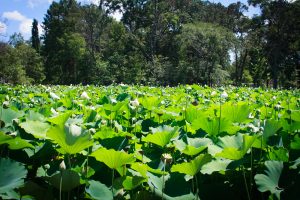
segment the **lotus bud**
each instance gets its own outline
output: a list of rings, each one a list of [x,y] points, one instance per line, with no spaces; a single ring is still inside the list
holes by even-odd
[[[89,129],[89,130],[91,134],[95,134],[96,133],[96,129],[94,128],[93,128]]]
[[[3,105],[4,108],[8,108],[9,106],[9,102],[8,101],[4,101],[2,105]]]
[[[192,105],[197,106],[199,104],[196,98],[192,103]]]
[[[107,126],[107,121],[105,120],[103,120],[102,119],[101,124],[105,126],[106,124]]]
[[[172,156],[170,154],[166,153],[162,154],[161,160],[165,163],[166,163],[170,164],[172,161]]]
[[[211,94],[211,96],[214,96],[218,93],[216,91],[212,91]]]
[[[82,91],[81,98],[85,99],[89,100],[87,99],[91,99],[90,98],[86,92],[84,91],[83,93]]]
[[[61,170],[65,170],[66,168],[66,166],[64,160],[60,163],[59,167]]]
[[[138,99],[134,99],[136,100],[130,101],[131,106],[136,107],[140,106],[139,105],[139,103]]]

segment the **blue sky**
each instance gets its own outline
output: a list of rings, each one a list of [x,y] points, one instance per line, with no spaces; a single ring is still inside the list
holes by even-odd
[[[53,0],[0,0],[0,41],[8,41],[9,36],[16,32],[21,33],[24,37],[26,39],[30,38],[31,32],[32,20],[35,18],[41,23],[46,12]],[[220,2],[226,6],[227,6],[231,3],[238,2],[233,0],[214,0],[215,3]],[[249,16],[259,13],[259,9],[251,7],[248,13],[245,13]],[[86,3],[96,2],[100,0],[79,0],[79,2]],[[241,0],[241,2],[247,4],[247,0]],[[116,15],[117,19],[121,15]],[[40,28],[40,34],[42,31],[41,26]]]

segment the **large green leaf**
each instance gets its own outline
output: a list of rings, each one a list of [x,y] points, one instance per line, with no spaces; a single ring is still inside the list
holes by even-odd
[[[146,182],[146,179],[144,177],[136,176],[126,176],[126,177],[122,184],[124,188],[125,189],[127,190],[131,190],[137,187],[143,183],[144,182]]]
[[[152,130],[153,134],[148,134],[144,139],[143,137],[143,141],[153,143],[161,147],[163,147],[169,143],[170,143],[171,140],[179,135],[179,127],[163,126],[164,127],[154,128],[156,129],[152,128]]]
[[[42,122],[38,121],[27,121],[20,124],[20,125],[27,133],[32,134],[35,138],[39,138],[44,139],[46,138],[46,134],[48,130],[50,127],[51,126],[47,123]]]
[[[233,160],[238,160],[242,158],[247,152],[249,150],[256,139],[257,136],[251,136],[244,134],[239,134],[235,136],[226,136],[220,139],[221,141],[221,145],[224,149],[223,148],[222,152],[216,154],[215,156],[217,157],[221,157]]]
[[[171,172],[177,172],[185,174],[192,176],[193,176],[198,173],[201,169],[202,166],[210,161],[211,161],[211,156],[208,154],[203,154],[196,157],[196,158],[189,162],[178,164],[173,165],[171,169]]]
[[[49,178],[49,182],[58,189],[60,189],[61,186],[62,191],[69,191],[79,186],[80,184],[80,177],[77,172],[73,171],[74,170],[66,169],[68,170],[63,170],[53,175]]]
[[[89,183],[89,187],[85,189],[87,190],[86,191],[93,199],[98,200],[112,200],[113,198],[112,192],[111,192],[107,186],[97,181],[91,180],[87,183]]]
[[[222,173],[226,171],[227,167],[232,161],[227,159],[218,158],[214,160],[213,160],[210,162],[203,165],[200,171],[203,174],[212,174],[214,172],[218,172]]]
[[[50,120],[52,123],[57,124],[53,126],[48,130],[46,135],[61,147],[62,148],[58,150],[63,153],[74,154],[78,153],[87,148],[93,145],[93,140],[92,142],[91,135],[86,131],[85,131],[80,127],[75,124],[67,124],[66,122],[68,118],[66,114],[61,115],[63,116],[59,116],[54,119]]]
[[[147,178],[147,172],[149,172],[160,175],[166,174],[165,175],[169,173],[163,171],[159,169],[154,169],[150,167],[146,164],[138,162],[134,162],[133,164],[132,162],[131,169],[132,169],[139,173],[139,175],[144,176],[142,177]]]
[[[256,174],[254,178],[260,192],[264,192],[269,191],[273,194],[275,194],[278,199],[280,199],[280,194],[283,190],[278,186],[279,180],[283,167],[283,162],[279,161],[267,161],[266,160],[265,165],[267,168],[267,170],[265,170],[266,175],[264,174]]]
[[[265,121],[264,129],[263,134],[264,139],[267,141],[269,137],[270,137],[276,133],[281,127],[281,125],[279,121],[273,119],[269,119]]]
[[[148,110],[152,110],[153,108],[158,107],[156,106],[160,103],[160,99],[158,97],[154,96],[146,96],[142,98],[139,98],[138,100],[143,106],[145,108]]]
[[[299,150],[300,148],[300,137],[297,135],[295,135],[293,140],[291,142],[291,147],[292,149],[296,149]]]
[[[223,105],[222,106],[222,117],[223,117],[233,122],[243,123],[244,122],[248,121],[248,117],[250,113],[249,105],[248,104],[244,102],[240,102],[236,104],[233,104],[228,102]]]
[[[16,150],[26,148],[30,148],[34,149],[34,146],[30,144],[30,143],[23,139],[19,137],[14,137],[7,135],[2,132],[0,132],[0,145],[3,144],[8,144],[8,148],[14,150]]]
[[[109,168],[114,169],[116,169],[125,165],[125,164],[129,164],[134,162],[135,160],[134,155],[125,153],[125,152],[120,151],[116,151],[113,149],[108,150],[104,148],[100,148],[91,154],[92,157],[95,157],[95,159],[106,164]]]
[[[180,188],[181,189],[174,189],[174,186],[171,190],[174,194],[175,192],[182,193],[184,194],[182,194],[174,196],[170,194],[167,194],[163,192],[164,186],[165,184],[165,187],[169,184],[170,180],[172,177],[169,175],[162,177],[164,176],[159,177],[152,174],[148,172],[147,174],[149,187],[150,187],[153,192],[157,195],[161,197],[163,197],[163,199],[170,200],[195,200],[196,198],[196,196],[195,195],[191,193],[183,193],[184,191],[183,188],[183,183],[179,183],[178,180],[175,180],[175,183],[172,185],[175,186],[174,185]]]
[[[5,123],[5,127],[11,126],[13,122],[13,120],[23,116],[25,114],[19,111],[15,111],[9,108],[7,109],[3,109],[5,108],[0,107],[0,121],[3,121]]]
[[[14,189],[18,188],[23,185],[24,181],[23,179],[25,178],[27,174],[27,170],[25,168],[21,163],[8,159],[4,158],[0,158],[0,193],[4,193]]]
[[[221,119],[218,117],[210,118],[202,116],[203,117],[197,118],[197,119],[193,121],[191,125],[194,130],[197,130],[201,128],[203,130],[208,134],[212,136],[216,136],[221,133],[224,132],[231,134],[235,133],[238,129],[232,125],[230,121],[227,119],[222,117]]]
[[[212,143],[211,142],[211,140],[207,138],[187,138],[187,140],[188,144],[187,144],[182,140],[178,140],[174,141],[175,146],[180,152],[185,154],[188,155],[192,155],[190,156],[196,155],[203,151],[203,150],[207,148],[208,144]]]

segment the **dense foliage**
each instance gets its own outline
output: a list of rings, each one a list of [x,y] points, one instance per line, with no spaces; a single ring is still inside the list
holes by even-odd
[[[27,45],[20,37],[13,36],[8,44],[0,44],[0,54],[0,76],[1,82],[12,83],[27,83],[68,84],[98,84],[107,85],[113,83],[164,85],[190,84],[194,83],[211,85],[232,84],[239,86],[245,84],[257,86],[282,87],[299,87],[299,64],[300,56],[299,52],[300,46],[300,1],[278,0],[249,0],[249,5],[260,7],[261,13],[251,18],[245,16],[248,6],[239,2],[231,4],[227,7],[207,1],[183,0],[137,0],[133,1],[121,0],[102,0],[95,4],[81,4],[74,0],[61,0],[52,2],[41,24],[44,31],[41,39],[38,35],[38,21],[34,20],[32,26],[32,36]],[[15,55],[18,50],[14,43],[22,43],[37,50],[39,58],[31,54],[26,57]],[[38,79],[32,79],[27,71],[28,67],[23,64],[28,59],[33,59],[32,71],[42,64],[38,69],[42,69],[43,75],[39,75]],[[122,12],[122,17],[120,22],[115,21],[111,16],[117,12]]]
[[[300,176],[300,91],[270,90],[230,87],[213,89],[196,85],[172,87],[154,87],[119,85],[103,87],[87,86],[12,86],[2,85],[0,89],[0,196],[4,199],[43,199],[201,199],[293,199],[299,198]]]

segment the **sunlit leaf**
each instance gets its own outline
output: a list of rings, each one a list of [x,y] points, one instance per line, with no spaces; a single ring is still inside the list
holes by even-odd
[[[57,124],[53,126],[47,131],[47,136],[51,139],[61,147],[60,151],[66,153],[70,154],[74,154],[78,153],[87,148],[93,145],[93,140],[91,140],[91,137],[89,133],[84,131],[82,128],[74,124],[65,124],[68,118],[66,117],[69,116],[64,114],[61,116],[56,117],[56,119],[52,120],[51,121],[51,122]]]
[[[161,147],[163,147],[169,143],[170,143],[171,140],[179,135],[179,127],[178,127],[162,126],[164,127],[155,128],[157,129],[152,129],[153,134],[148,134],[144,139],[143,137],[143,141],[148,142],[154,143],[155,144]]]
[[[50,127],[51,126],[47,123],[42,122],[38,121],[27,121],[20,124],[20,125],[27,133],[32,134],[35,138],[39,138],[44,139],[46,138],[46,133]]]
[[[112,149],[108,150],[104,148],[100,148],[91,154],[92,157],[95,157],[95,159],[106,164],[109,168],[114,169],[116,169],[125,165],[125,164],[129,164],[134,162],[135,160],[134,156],[132,154],[128,154],[124,152],[120,151],[116,151]]]
[[[171,172],[177,172],[193,176],[198,173],[201,169],[202,166],[210,161],[211,161],[211,156],[208,154],[203,154],[201,155],[200,155],[191,161],[189,162],[178,164],[173,165],[171,169]]]
[[[26,148],[30,148],[34,149],[34,146],[25,140],[19,137],[14,137],[7,135],[2,132],[0,132],[0,145],[3,144],[7,144],[9,149],[15,150],[20,149]]]

